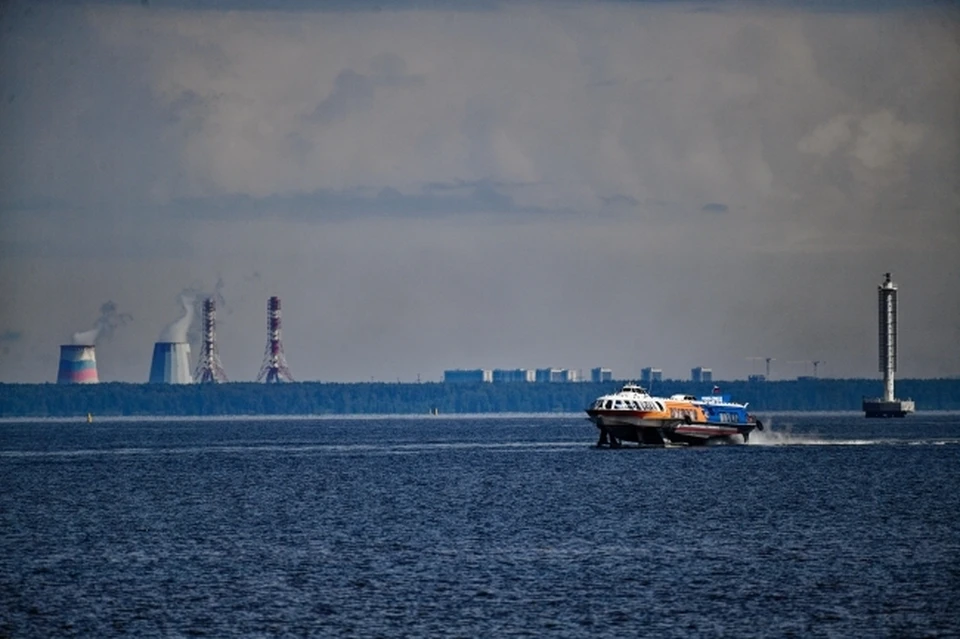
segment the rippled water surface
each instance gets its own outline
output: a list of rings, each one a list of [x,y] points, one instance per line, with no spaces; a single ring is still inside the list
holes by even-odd
[[[903,420],[866,420],[858,415],[773,415],[771,428],[745,446],[604,450],[594,449],[595,429],[577,417],[415,418],[174,421],[0,422],[0,637],[107,636],[594,636],[960,636],[960,415],[918,414]]]

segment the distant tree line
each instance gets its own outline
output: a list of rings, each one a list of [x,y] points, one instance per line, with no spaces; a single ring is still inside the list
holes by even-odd
[[[94,415],[109,416],[309,415],[348,414],[427,414],[435,410],[442,414],[524,412],[532,413],[580,412],[600,395],[617,390],[622,382],[588,383],[505,383],[501,384],[385,383],[330,383],[308,382],[280,384],[237,383],[188,385],[105,383],[92,385],[0,384],[0,417],[64,417]],[[753,412],[779,411],[860,410],[863,396],[876,397],[882,390],[879,379],[806,379],[768,382],[724,381],[700,384],[670,380],[657,382],[651,392],[662,397],[677,393],[709,395],[715,385],[736,401],[748,402]],[[918,410],[960,410],[960,379],[905,379],[897,382],[897,396],[915,400]]]

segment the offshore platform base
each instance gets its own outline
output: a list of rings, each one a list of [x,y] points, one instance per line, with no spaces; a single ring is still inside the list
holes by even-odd
[[[900,400],[896,399],[887,401],[881,398],[874,399],[864,399],[862,403],[862,408],[867,418],[884,418],[897,417],[901,418],[915,411],[915,405],[913,400]]]

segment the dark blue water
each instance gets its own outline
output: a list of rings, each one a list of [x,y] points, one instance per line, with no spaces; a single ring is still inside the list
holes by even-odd
[[[0,423],[0,637],[109,636],[382,636],[476,637],[769,636],[895,637],[960,636],[960,415],[918,415],[902,420],[868,420],[852,415],[774,416],[771,432],[743,447],[595,450],[595,429],[580,417],[157,421]]]

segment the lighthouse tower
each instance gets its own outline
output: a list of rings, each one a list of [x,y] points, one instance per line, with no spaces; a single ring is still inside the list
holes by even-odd
[[[898,286],[892,282],[890,273],[886,273],[884,280],[878,288],[879,352],[879,370],[883,375],[884,393],[882,398],[863,399],[863,406],[866,417],[902,417],[915,410],[913,401],[895,399],[894,380],[897,364],[897,304]]]

